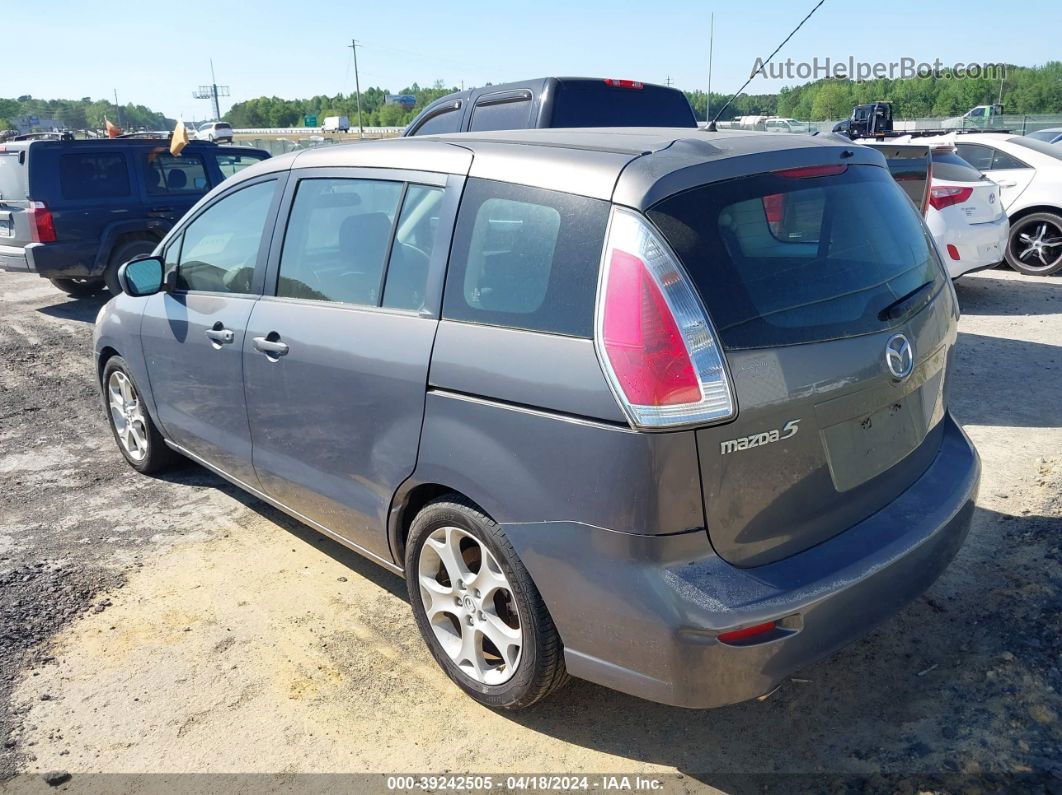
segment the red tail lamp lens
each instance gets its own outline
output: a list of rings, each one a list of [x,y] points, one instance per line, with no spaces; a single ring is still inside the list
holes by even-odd
[[[619,385],[630,404],[645,406],[659,406],[695,403],[702,399],[699,383],[679,329],[662,294],[640,258],[626,252],[614,250],[610,264],[603,317],[603,345]]]

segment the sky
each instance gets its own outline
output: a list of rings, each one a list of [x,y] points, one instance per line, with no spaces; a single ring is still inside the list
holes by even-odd
[[[757,56],[767,57],[818,0],[636,3],[563,0],[497,3],[475,2],[292,2],[288,0],[258,0],[236,3],[184,3],[185,15],[172,12],[181,6],[117,0],[51,0],[4,3],[4,29],[21,35],[4,34],[2,96],[31,95],[42,98],[117,98],[192,121],[211,117],[209,102],[191,97],[198,85],[209,83],[212,58],[219,86],[228,84],[231,94],[221,105],[264,95],[291,98],[353,92],[355,80],[350,39],[359,40],[358,63],[362,89],[375,85],[396,92],[413,83],[473,86],[548,75],[579,75],[636,79],[704,90],[708,84],[709,17],[715,15],[712,91],[732,93],[747,79]],[[905,57],[942,63],[1000,61],[1031,67],[1059,57],[1058,36],[1062,12],[1057,0],[1022,0],[1022,25],[1011,27],[1006,5],[995,0],[969,0],[965,3],[900,0],[854,4],[845,0],[827,0],[778,55],[798,62],[824,58],[890,62]],[[806,81],[755,79],[745,91],[760,94]]]

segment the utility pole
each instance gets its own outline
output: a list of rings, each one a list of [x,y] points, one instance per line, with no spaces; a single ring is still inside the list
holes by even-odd
[[[218,98],[218,87],[217,87],[212,58],[210,60],[212,87],[212,95],[215,114],[214,115],[215,120],[220,120],[220,110]]]
[[[193,94],[194,98],[211,100],[214,112],[214,120],[220,120],[221,115],[220,112],[219,97],[224,96],[230,96],[228,85],[217,86],[212,59],[210,59],[211,77],[212,83],[208,85],[200,85],[198,89]]]
[[[671,80],[670,75],[668,75],[665,82],[666,86],[670,87],[672,85],[672,81]]]
[[[712,13],[710,19],[710,39],[709,62],[708,85],[706,113],[706,121],[710,121],[711,117],[711,91],[712,71],[714,43],[714,13]]]
[[[351,47],[353,52],[356,87],[357,107],[359,134],[359,138],[363,138],[364,134],[362,119],[362,114],[360,98],[360,80],[359,80],[356,50],[359,45],[355,39],[352,39]]]
[[[118,100],[117,89],[113,89],[116,109],[116,119],[117,125],[121,128],[122,124],[121,119],[121,111],[120,106]]]

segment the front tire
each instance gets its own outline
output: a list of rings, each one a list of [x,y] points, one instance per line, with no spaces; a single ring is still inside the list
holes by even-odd
[[[104,286],[103,280],[97,279],[53,278],[49,280],[56,288],[69,295],[76,298],[90,297],[97,294]]]
[[[167,446],[146,409],[141,393],[134,380],[127,363],[119,356],[114,356],[106,362],[102,377],[103,402],[114,438],[126,461],[139,472],[148,474],[160,471],[170,466],[178,455]]]
[[[562,642],[541,596],[499,525],[468,501],[454,494],[429,502],[414,519],[407,542],[405,565],[409,597],[418,627],[435,660],[460,688],[484,706],[514,710],[530,707],[566,683],[568,679],[564,664]]]
[[[1028,275],[1044,276],[1054,274],[1062,269],[1062,216],[1047,212],[1029,214],[1021,218],[1012,225],[1005,256],[1007,264],[1015,270]]]

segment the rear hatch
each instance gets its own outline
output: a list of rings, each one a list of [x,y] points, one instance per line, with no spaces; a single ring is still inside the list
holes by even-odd
[[[28,206],[28,169],[29,148],[28,144],[9,144],[0,144],[0,246],[24,246],[31,241],[29,220],[25,212]]]
[[[925,471],[939,447],[945,408],[944,367],[956,334],[957,309],[952,289],[918,212],[884,169],[869,164],[759,174],[703,186],[668,197],[647,212],[684,264],[700,292],[726,353],[738,405],[735,421],[696,430],[707,528],[714,548],[725,559],[742,567],[770,563],[828,539],[889,504]]]
[[[1003,213],[1002,203],[999,197],[999,187],[954,152],[944,151],[933,153],[933,174],[930,204],[939,210],[949,207],[956,207],[957,211],[953,215],[969,224],[989,223],[997,221]]]

